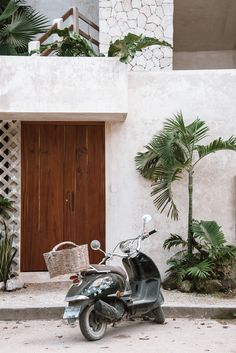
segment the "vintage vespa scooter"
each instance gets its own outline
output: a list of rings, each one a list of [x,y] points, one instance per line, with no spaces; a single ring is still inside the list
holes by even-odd
[[[164,314],[161,306],[164,301],[160,288],[161,280],[159,270],[153,261],[146,255],[140,251],[142,241],[157,232],[154,230],[146,232],[146,225],[152,218],[148,215],[143,215],[143,229],[142,234],[134,238],[123,241],[117,244],[112,253],[106,253],[100,249],[100,242],[94,239],[91,243],[91,249],[102,251],[105,256],[99,265],[90,265],[89,269],[73,277],[74,284],[69,290],[65,299],[69,303],[64,313],[64,319],[67,319],[70,324],[74,324],[77,319],[79,319],[80,329],[85,338],[90,341],[99,340],[104,336],[108,323],[114,323],[122,319],[143,318],[147,317],[152,319],[157,323],[162,324],[165,320]],[[122,267],[105,265],[104,262],[116,256],[121,257],[126,273]],[[122,253],[115,252],[118,247]]]

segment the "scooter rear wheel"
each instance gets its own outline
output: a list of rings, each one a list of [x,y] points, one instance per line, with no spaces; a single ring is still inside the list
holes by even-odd
[[[79,319],[80,328],[83,335],[87,340],[91,341],[100,340],[104,335],[106,331],[107,326],[107,322],[100,316],[96,313],[94,309],[94,305],[93,304],[84,309]]]
[[[164,324],[165,322],[165,316],[163,310],[161,306],[158,306],[160,307],[156,308],[153,314],[154,314],[154,322],[158,324]]]

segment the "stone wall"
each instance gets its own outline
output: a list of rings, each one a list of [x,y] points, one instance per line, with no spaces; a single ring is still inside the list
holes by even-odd
[[[167,41],[172,44],[173,40],[173,0],[100,0],[99,2],[100,48],[101,52],[105,54],[107,53],[110,42],[122,37],[130,32],[137,34],[141,34]],[[135,58],[130,65],[130,69],[136,71],[147,71],[172,70],[172,48],[153,46],[146,49]]]

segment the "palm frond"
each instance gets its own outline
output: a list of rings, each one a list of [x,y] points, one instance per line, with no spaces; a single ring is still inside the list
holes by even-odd
[[[197,118],[190,124],[186,127],[187,132],[188,130],[189,139],[189,143],[194,144],[198,143],[198,142],[206,137],[207,137],[207,132],[209,131],[209,127],[208,126],[207,127],[205,122]]]
[[[215,248],[222,246],[225,242],[225,238],[220,226],[214,221],[206,221],[200,220],[202,221],[197,221],[195,220],[192,225],[192,229],[195,238],[199,238],[207,247],[217,247]]]
[[[153,175],[158,164],[160,160],[159,156],[148,146],[146,146],[147,151],[145,152],[138,152],[135,158],[136,168],[144,178],[151,180],[154,180]]]
[[[164,132],[166,131],[164,129],[158,136],[154,136],[154,137],[150,143],[150,147],[158,154],[163,164],[165,164],[168,168],[168,166],[172,166],[177,163],[183,164],[187,162],[190,158],[188,149],[179,138],[177,134],[168,132]]]
[[[171,118],[167,119],[164,123],[164,130],[167,132],[173,133],[174,132],[178,132],[182,134],[184,134],[187,132],[186,129],[182,112],[177,112],[179,113],[175,114],[173,118]]]
[[[209,278],[213,273],[211,261],[205,260],[191,267],[189,267],[186,271],[186,275],[190,276],[193,279],[199,279],[201,280]]]
[[[19,9],[18,4],[18,2],[14,0],[10,0],[6,6],[3,10],[3,11],[0,16],[0,24],[4,21],[10,17]]]
[[[173,234],[171,233],[170,237],[165,240],[163,244],[163,248],[166,249],[170,250],[173,246],[174,247],[181,245],[183,248],[187,247],[187,241],[184,240],[181,236],[177,234]]]
[[[44,32],[48,29],[48,21],[45,16],[40,14],[29,6],[24,6],[24,1],[11,0],[11,8],[6,8],[2,15],[0,15],[6,19],[1,21],[0,32],[0,43],[18,49],[20,52],[27,49],[28,42],[32,40],[36,34]]]
[[[211,153],[214,153],[221,150],[231,150],[236,151],[236,137],[232,136],[227,140],[222,140],[222,138],[220,138],[213,140],[210,144],[203,146],[205,145],[197,145],[196,148],[197,151],[199,156],[199,159],[201,159],[207,155]]]
[[[220,248],[217,254],[217,260],[222,262],[223,264],[226,261],[236,260],[236,246],[227,244]]]
[[[170,216],[175,220],[179,219],[178,218],[178,210],[173,198],[172,187],[173,182],[181,179],[183,170],[184,169],[177,167],[168,168],[160,166],[155,169],[153,175],[155,180],[152,184],[152,189],[151,196],[155,196],[153,203],[161,213],[165,210],[168,205],[169,207],[167,217]]]

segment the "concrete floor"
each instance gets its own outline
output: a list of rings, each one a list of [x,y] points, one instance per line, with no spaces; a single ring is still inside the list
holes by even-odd
[[[218,321],[208,320],[168,319],[166,325],[157,325],[151,322],[138,321],[136,322],[125,322],[114,328],[110,326],[103,340],[95,342],[87,342],[81,334],[78,326],[72,328],[62,321],[42,321],[0,322],[0,351],[6,353],[36,353],[47,352],[96,353],[105,351],[115,353],[121,352],[130,353],[203,353],[207,352],[214,353],[236,353],[236,321]]]

